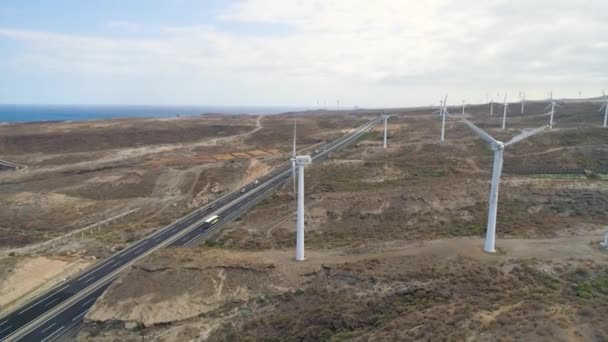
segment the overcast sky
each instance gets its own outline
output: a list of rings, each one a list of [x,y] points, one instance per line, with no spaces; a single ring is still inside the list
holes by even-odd
[[[341,0],[238,0],[232,1],[206,0],[114,0],[96,1],[41,0],[37,1],[5,0],[0,3],[0,103],[175,104],[228,105],[254,105],[335,106],[338,99],[343,107],[373,107],[426,105],[437,102],[442,94],[449,93],[451,103],[486,101],[487,95],[496,99],[507,91],[512,102],[517,100],[519,91],[525,91],[528,98],[545,98],[552,88],[556,97],[599,96],[603,87],[608,92],[608,1],[560,0],[474,0]]]

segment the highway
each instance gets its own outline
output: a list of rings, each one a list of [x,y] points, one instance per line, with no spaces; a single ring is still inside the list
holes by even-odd
[[[3,160],[0,159],[0,172],[4,172],[13,171],[17,170],[21,168],[24,168],[24,166],[10,162]]]
[[[19,308],[0,318],[0,341],[52,341],[77,324],[81,322],[83,317],[95,301],[119,274],[135,262],[158,249],[167,246],[188,246],[194,244],[210,233],[239,216],[279,187],[291,177],[291,165],[287,163],[268,174],[258,179],[258,183],[253,182],[238,190],[223,196],[149,235],[75,276],[57,285]],[[355,141],[372,127],[382,121],[381,116],[349,133],[319,148],[310,154],[314,162],[325,159],[329,154]],[[214,215],[219,215],[219,221],[213,224],[204,222],[207,218]]]

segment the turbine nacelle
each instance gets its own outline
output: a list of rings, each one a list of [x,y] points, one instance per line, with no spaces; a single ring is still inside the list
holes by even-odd
[[[496,152],[496,151],[503,150],[504,150],[505,146],[505,144],[503,142],[499,141],[494,141],[496,142],[492,142],[491,146],[492,150]]]
[[[312,163],[312,160],[310,156],[308,155],[305,155],[301,156],[297,156],[294,158],[291,159],[294,160],[296,165],[300,166],[301,165],[307,165]]]

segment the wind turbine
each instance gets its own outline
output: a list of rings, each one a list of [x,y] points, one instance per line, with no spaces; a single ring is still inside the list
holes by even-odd
[[[295,164],[298,168],[298,182],[297,205],[296,239],[296,261],[304,261],[304,169],[305,165],[311,164],[312,160],[309,155],[304,155],[302,156],[297,156],[294,158]]]
[[[490,98],[490,116],[493,116],[493,104],[494,106],[493,98]]]
[[[462,100],[462,116],[464,116],[465,110],[465,100]]]
[[[505,93],[504,100],[503,116],[502,121],[502,129],[505,130],[506,128],[506,117],[508,109],[507,97],[507,93]]]
[[[524,92],[522,97],[521,100],[521,113],[523,116],[524,112],[525,96],[525,92]]]
[[[443,98],[444,97],[440,98],[438,109],[437,111],[433,111],[432,114],[437,114],[441,115],[442,114],[443,102]]]
[[[295,197],[296,189],[296,160],[295,162],[296,154],[296,138],[297,120],[294,119],[293,146],[291,162],[292,166],[292,170],[293,188],[294,195]]]
[[[446,96],[440,100],[440,104],[439,111],[433,112],[433,114],[437,113],[441,116],[442,120],[441,133],[441,141],[442,143],[445,139],[445,118],[446,114],[450,114],[447,112],[446,103],[448,95],[446,93]]]
[[[441,131],[441,142],[444,142],[445,140],[445,127],[446,115],[448,114],[446,106],[447,98],[448,96],[447,93],[443,101],[443,103],[441,109],[442,124]]]
[[[557,102],[553,100],[552,96],[552,92],[550,92],[550,99],[551,103],[546,107],[545,107],[546,109],[550,107],[551,108],[550,117],[549,128],[552,129],[553,129],[554,119],[555,107],[558,106],[559,108],[559,104],[555,103]]]
[[[389,117],[389,115],[383,114],[384,124],[384,133],[383,148],[387,148],[387,121]]]
[[[603,108],[604,112],[604,119],[603,126],[604,128],[608,128],[608,98],[603,90],[602,89],[602,93],[604,98],[604,104],[600,107],[599,112],[603,111],[602,110]]]
[[[512,145],[540,132],[548,127],[544,126],[534,129],[525,131],[514,137],[509,141],[504,143],[495,139],[487,133],[479,128],[468,120],[464,119],[466,125],[483,140],[489,144],[494,152],[494,158],[488,209],[488,219],[486,233],[486,238],[484,246],[484,251],[491,253],[495,253],[496,223],[497,207],[499,186],[503,163],[503,155],[505,147]]]

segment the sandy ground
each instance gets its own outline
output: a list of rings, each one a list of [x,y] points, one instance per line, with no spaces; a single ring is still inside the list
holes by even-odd
[[[62,258],[64,259],[41,257],[25,257],[17,262],[13,267],[3,272],[4,274],[0,283],[0,312],[4,312],[18,306],[19,305],[50,288],[64,279],[73,275],[83,270],[93,263],[90,261],[84,260],[77,258]]]

